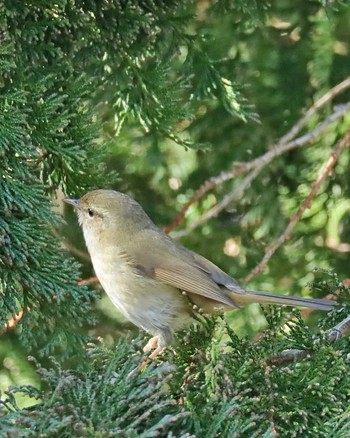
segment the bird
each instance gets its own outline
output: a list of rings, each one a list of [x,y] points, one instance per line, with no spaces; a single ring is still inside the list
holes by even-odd
[[[246,289],[212,262],[187,248],[157,227],[138,202],[126,194],[111,189],[98,189],[86,193],[80,199],[64,198],[65,202],[75,207],[95,273],[100,283],[112,302],[129,321],[152,336],[143,351],[152,352],[148,358],[153,358],[174,341],[177,332],[189,326],[193,321],[195,309],[206,314],[229,311],[251,303],[306,307],[328,311],[334,306],[335,302],[327,299],[318,299],[289,296]]]

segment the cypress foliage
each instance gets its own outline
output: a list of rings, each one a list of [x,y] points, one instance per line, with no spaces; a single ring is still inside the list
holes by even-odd
[[[206,319],[186,333],[180,334],[180,341],[173,350],[168,350],[158,361],[151,364],[141,373],[138,368],[142,360],[141,349],[146,339],[139,338],[132,342],[126,337],[112,349],[103,344],[88,346],[88,360],[81,370],[63,370],[56,361],[48,370],[37,365],[39,374],[45,383],[46,391],[41,391],[29,386],[15,387],[6,392],[2,405],[2,433],[6,436],[42,437],[117,436],[125,437],[178,436],[240,436],[245,437],[260,436],[271,437],[276,435],[276,431],[283,436],[330,437],[346,437],[350,430],[347,415],[348,395],[350,387],[348,354],[350,343],[346,337],[336,347],[321,337],[315,336],[296,311],[292,315],[272,308],[266,311],[268,326],[259,342],[239,338],[221,317]],[[269,356],[285,348],[302,348],[311,351],[308,359],[280,367],[266,364]],[[26,410],[18,409],[18,395],[31,397],[40,403]],[[328,325],[348,314],[348,306],[327,319]],[[349,300],[347,288],[343,288],[342,297]],[[332,274],[328,287],[337,279]]]
[[[2,86],[0,118],[1,156],[0,209],[1,245],[0,249],[1,271],[1,322],[2,328],[10,318],[23,311],[23,315],[17,326],[20,338],[25,345],[40,347],[42,353],[47,353],[59,347],[63,355],[70,354],[83,342],[85,337],[78,334],[70,321],[75,320],[79,326],[86,321],[92,322],[92,316],[89,312],[94,293],[76,285],[79,277],[78,265],[60,248],[58,240],[53,236],[53,230],[61,221],[53,211],[48,194],[60,187],[71,188],[76,186],[77,167],[89,153],[82,148],[83,143],[91,141],[92,133],[88,125],[90,118],[86,116],[76,116],[77,106],[76,97],[56,92],[56,81],[48,75],[35,82],[29,71],[18,71],[16,48],[10,41],[1,48],[4,61],[1,66]],[[95,180],[82,167],[82,175],[86,175],[86,181],[78,184],[81,188]]]

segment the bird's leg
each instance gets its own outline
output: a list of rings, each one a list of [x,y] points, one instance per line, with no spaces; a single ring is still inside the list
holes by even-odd
[[[153,359],[159,354],[163,351],[163,347],[157,346],[157,347],[148,357],[148,361],[152,360]]]
[[[152,338],[151,338],[143,349],[144,352],[149,352],[152,350],[154,350],[142,364],[140,365],[139,370],[142,371],[150,361],[163,351],[163,347],[159,346],[159,338],[160,337],[156,336]]]
[[[157,348],[158,346],[159,341],[159,337],[157,336],[155,336],[150,339],[149,340],[143,349],[144,352],[149,352]]]
[[[156,336],[150,339],[147,343],[143,349],[144,352],[150,352],[151,350],[155,350],[151,353],[150,353],[146,360],[143,361],[140,366],[139,366],[133,370],[128,374],[128,378],[129,378],[142,371],[143,371],[150,361],[160,353],[162,352],[164,347],[159,346],[159,338],[160,337]]]

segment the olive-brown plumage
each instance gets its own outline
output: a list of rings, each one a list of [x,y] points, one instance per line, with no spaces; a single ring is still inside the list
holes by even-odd
[[[183,246],[161,231],[151,220],[137,202],[125,194],[111,190],[95,190],[86,194],[79,200],[65,199],[65,202],[72,204],[77,208],[78,217],[96,274],[102,286],[115,306],[133,323],[159,339],[160,347],[172,342],[174,333],[189,324],[192,319],[192,307],[189,303],[197,306],[207,313],[230,310],[251,303],[273,304],[310,307],[329,311],[335,302],[323,299],[300,298],[246,290],[219,268],[208,260]]]

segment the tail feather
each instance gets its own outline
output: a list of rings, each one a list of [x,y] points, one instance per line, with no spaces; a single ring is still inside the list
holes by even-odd
[[[240,295],[239,299],[243,300],[237,304],[257,303],[264,304],[273,304],[289,306],[298,306],[328,311],[333,308],[336,303],[336,301],[325,299],[320,299],[297,297],[290,296],[280,295],[269,293],[247,290],[245,294]]]

